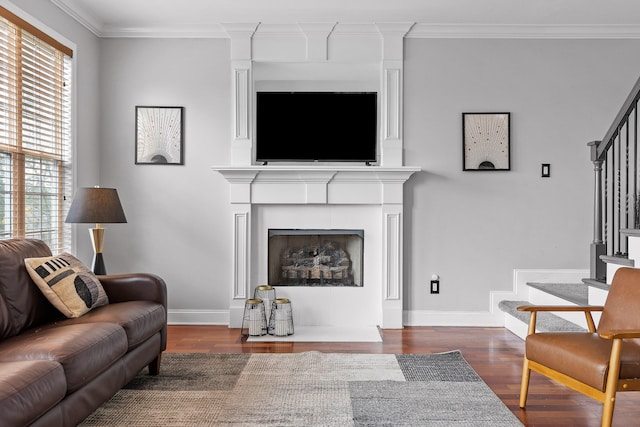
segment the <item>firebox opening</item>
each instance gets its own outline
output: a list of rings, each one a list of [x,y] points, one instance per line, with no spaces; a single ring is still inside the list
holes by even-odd
[[[363,287],[363,264],[364,230],[326,229],[268,229],[268,283],[272,286],[314,286],[339,287],[343,286],[356,287]]]

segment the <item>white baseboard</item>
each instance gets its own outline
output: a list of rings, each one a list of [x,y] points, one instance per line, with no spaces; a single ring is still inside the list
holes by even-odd
[[[229,310],[199,310],[177,309],[168,309],[168,324],[173,325],[229,325]]]
[[[561,269],[553,270],[531,269],[514,269],[513,276],[513,287],[511,291],[491,291],[489,298],[489,306],[487,311],[460,311],[404,310],[403,315],[403,326],[467,326],[490,327],[505,327],[505,319],[504,314],[498,307],[499,302],[503,300],[527,300],[529,296],[529,288],[525,283],[534,282],[580,283],[582,279],[589,276],[589,269]],[[205,310],[169,309],[168,314],[168,323],[174,325],[230,325],[230,310]]]
[[[504,316],[498,315],[488,312],[442,311],[423,310],[404,311],[404,322],[405,326],[459,326],[498,327],[504,326]]]
[[[529,288],[527,282],[581,283],[582,279],[589,276],[589,269],[557,269],[553,270],[531,269],[513,269],[513,286],[511,291],[491,291],[489,298],[489,309],[485,311],[447,311],[417,310],[404,312],[404,325],[409,326],[460,326],[501,327],[505,326],[505,316],[498,306],[499,302],[505,300],[529,300]]]

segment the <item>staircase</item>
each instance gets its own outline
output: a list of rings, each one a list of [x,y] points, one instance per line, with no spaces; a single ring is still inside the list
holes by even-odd
[[[588,304],[589,285],[582,283],[539,283],[531,282],[527,283],[529,295],[527,301],[501,301],[498,306],[504,313],[505,319],[505,327],[522,339],[526,338],[530,313],[517,311],[517,306],[528,305],[583,305]],[[582,331],[586,330],[586,322],[583,315],[579,313],[554,313],[540,312],[537,319],[537,332]]]
[[[594,233],[590,251],[590,278],[583,279],[583,283],[528,283],[528,297],[526,301],[501,301],[498,306],[505,314],[505,326],[521,338],[526,337],[529,314],[516,311],[519,305],[604,305],[608,292],[608,288],[617,269],[621,267],[640,267],[640,160],[638,103],[640,99],[640,79],[638,79],[603,139],[589,143],[594,170]],[[538,331],[559,331],[587,329],[583,313],[564,313],[538,313]],[[594,321],[598,324],[599,314],[593,313]]]
[[[523,305],[604,305],[611,281],[618,268],[625,267],[634,267],[640,264],[640,230],[633,230],[625,229],[620,231],[628,238],[629,256],[601,256],[602,261],[606,264],[606,283],[591,279],[584,279],[582,283],[542,283],[528,282],[528,297],[526,301],[501,301],[498,306],[504,312],[505,320],[505,327],[521,338],[526,338],[530,313],[517,311],[517,307]],[[587,329],[585,317],[582,313],[568,313],[564,312],[554,313],[540,312],[537,319],[537,332],[583,331]],[[593,313],[594,320],[597,326],[599,319],[599,313]]]
[[[640,153],[638,145],[639,135],[638,103],[640,99],[640,79],[638,79],[603,139],[589,143],[594,170],[594,224],[590,260],[590,278],[599,282],[610,281],[607,258],[615,257],[624,258],[629,252],[629,236],[640,228]]]

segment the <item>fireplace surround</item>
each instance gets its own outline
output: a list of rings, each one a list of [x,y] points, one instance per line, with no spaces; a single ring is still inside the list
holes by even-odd
[[[233,278],[230,288],[229,327],[239,327],[245,301],[256,287],[268,283],[268,229],[364,229],[362,286],[276,286],[278,295],[292,300],[296,325],[327,326],[380,326],[384,328],[401,328],[403,324],[403,284],[404,184],[420,167],[403,166],[402,111],[404,37],[413,24],[409,22],[379,23],[365,27],[326,22],[288,25],[238,24],[224,25],[231,41],[232,125],[230,148],[230,164],[212,167],[228,181],[232,232]],[[256,161],[255,132],[255,104],[257,91],[353,91],[376,92],[378,97],[377,161],[370,165],[346,163],[271,163],[263,166]],[[301,134],[300,144],[306,143]]]
[[[230,327],[239,327],[246,299],[251,297],[254,287],[268,283],[268,233],[270,229],[333,229],[364,230],[363,264],[363,286],[342,287],[338,286],[322,287],[276,286],[277,296],[291,299],[294,306],[294,320],[296,325],[315,326],[380,326],[386,328],[401,328],[403,324],[403,211],[404,207],[403,186],[407,179],[419,169],[414,167],[389,168],[365,166],[319,166],[312,168],[270,165],[242,167],[214,167],[229,182],[233,229],[234,279],[231,288]]]

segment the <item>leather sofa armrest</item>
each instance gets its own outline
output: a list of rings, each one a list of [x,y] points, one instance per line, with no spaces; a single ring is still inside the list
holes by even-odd
[[[103,287],[109,299],[109,303],[114,303],[139,300],[156,302],[162,304],[165,310],[165,317],[168,311],[167,302],[167,292],[166,285],[163,279],[156,275],[145,273],[131,273],[133,274],[110,275],[101,275],[97,276]],[[166,350],[167,336],[166,317],[165,318],[165,325],[161,331],[161,351]],[[158,357],[150,367],[150,372],[158,372],[159,368],[160,358]]]
[[[156,275],[144,273],[134,273],[132,274],[108,275],[97,276],[103,287],[108,297],[110,302],[114,303],[137,300],[143,300],[156,302],[161,304],[167,309],[167,292],[166,285],[163,279]]]

